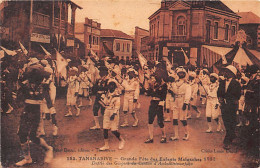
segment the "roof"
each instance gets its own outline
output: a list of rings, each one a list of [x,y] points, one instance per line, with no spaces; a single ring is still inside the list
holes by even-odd
[[[205,5],[209,7],[217,9],[231,13],[235,14],[235,15],[237,14],[233,11],[222,2],[219,0],[215,0],[217,1],[205,1]]]
[[[84,33],[84,23],[83,22],[81,23],[75,23],[75,33]]]
[[[117,30],[107,29],[101,29],[101,37],[108,37],[117,38],[126,39],[133,40],[133,38],[125,33],[121,31]]]
[[[237,14],[242,17],[240,19],[239,21],[239,24],[260,24],[260,17],[255,14],[252,12],[238,12]]]
[[[80,9],[84,9],[83,8],[75,3],[75,0],[66,0],[66,1],[71,3],[75,5]]]
[[[213,8],[227,12],[237,16],[237,14],[228,7],[222,2],[220,1],[222,0],[216,0],[212,1],[205,1],[205,6],[212,8]],[[153,16],[158,13],[162,10],[164,9],[164,10],[168,8],[165,8],[161,7],[150,16],[149,19]],[[169,2],[173,4],[179,1],[173,0],[162,0],[162,2]],[[188,0],[180,0],[191,5],[192,2]]]
[[[260,62],[260,52],[256,50],[248,50],[257,58]]]

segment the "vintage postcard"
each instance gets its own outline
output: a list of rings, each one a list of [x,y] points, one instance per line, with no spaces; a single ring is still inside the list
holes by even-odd
[[[260,2],[256,0],[106,0],[0,0],[0,51],[1,73],[1,166],[5,168],[14,167],[43,168],[181,168],[259,168],[259,145],[260,59]]]

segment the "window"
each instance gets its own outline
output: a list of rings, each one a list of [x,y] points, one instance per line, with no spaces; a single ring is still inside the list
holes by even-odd
[[[91,39],[92,39],[91,35],[89,35],[89,44],[91,44]]]
[[[236,26],[232,26],[231,36],[234,36],[236,33]]]
[[[228,33],[229,29],[229,25],[227,23],[225,26],[225,40],[228,41],[229,39],[229,31]]]
[[[158,22],[157,25],[158,23],[157,28],[157,37],[158,39],[159,31],[159,20]]]
[[[126,51],[125,50],[125,44],[123,42],[122,47],[122,52]]]
[[[116,51],[120,51],[120,43],[116,43]]]
[[[151,27],[151,37],[153,34],[153,24]]]
[[[97,45],[99,45],[99,37],[97,37]]]
[[[210,33],[211,34],[210,30],[211,22],[210,20],[207,20],[206,27],[206,42],[210,42],[210,35],[211,37]]]
[[[183,16],[179,16],[181,17],[178,17],[177,22],[177,31],[178,35],[185,35],[186,33],[185,29],[186,31],[186,22],[184,17]]]
[[[218,22],[215,22],[214,25],[214,39],[218,39]]]
[[[127,44],[127,52],[130,52],[130,44]]]

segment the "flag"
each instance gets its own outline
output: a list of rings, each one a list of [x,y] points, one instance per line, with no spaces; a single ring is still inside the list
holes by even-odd
[[[51,56],[51,54],[41,45],[40,45],[44,52],[47,56]]]
[[[166,67],[167,71],[170,71],[172,67],[172,65],[168,59],[167,57],[162,58],[164,59],[166,63]]]
[[[96,64],[89,58],[88,57],[86,64],[89,65],[91,64],[94,65]]]
[[[114,52],[110,50],[106,44],[106,42],[103,42],[103,45],[104,49],[108,55],[112,56],[113,57],[114,56]]]
[[[0,49],[1,47],[4,51],[5,52],[9,55],[13,56],[17,54],[17,52],[10,50],[7,49],[1,46],[0,45]]]
[[[184,50],[183,49],[182,47],[181,49],[184,55],[185,60],[185,64],[187,64],[189,61],[189,59],[186,54]]]
[[[28,53],[28,52],[25,47],[24,47],[20,41],[19,42],[20,46],[24,54],[27,55]]]
[[[97,62],[98,60],[99,62],[99,58],[91,48],[90,50],[91,54]]]
[[[225,55],[221,55],[222,59],[222,64],[224,65],[228,63],[226,59]]]
[[[68,64],[67,60],[63,58],[61,54],[55,49],[56,51],[56,58],[57,72],[61,74],[61,76],[63,76],[66,80],[67,75],[67,71],[66,67]]]
[[[139,61],[142,68],[145,66],[143,65],[147,65],[147,61],[143,55],[138,51],[136,51],[138,56]]]
[[[0,58],[1,60],[4,56],[4,51],[2,49],[0,52]]]
[[[169,51],[167,47],[163,47],[163,56],[168,56],[168,53]]]

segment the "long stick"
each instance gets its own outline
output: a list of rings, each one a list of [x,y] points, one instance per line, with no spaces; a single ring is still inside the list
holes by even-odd
[[[199,80],[201,83],[201,85],[205,92],[208,97],[208,94],[202,83],[202,82],[199,78]]]

